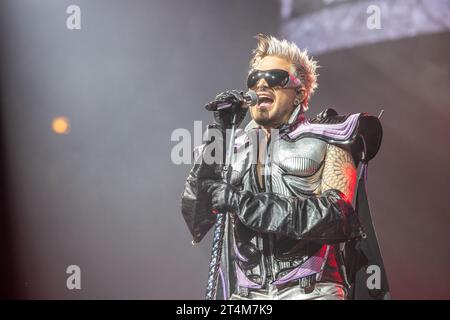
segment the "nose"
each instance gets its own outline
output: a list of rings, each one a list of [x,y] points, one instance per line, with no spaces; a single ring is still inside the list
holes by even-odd
[[[269,88],[269,86],[265,79],[261,78],[261,80],[260,78],[256,85],[256,89],[259,91],[259,90],[264,91]]]

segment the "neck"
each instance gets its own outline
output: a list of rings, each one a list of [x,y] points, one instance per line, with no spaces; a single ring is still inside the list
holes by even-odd
[[[284,124],[289,124],[295,123],[298,119],[302,117],[301,106],[298,106],[293,108],[292,112],[285,116],[281,121],[274,123],[269,124],[267,125],[263,125],[261,126],[268,136],[270,136],[270,131],[273,129],[278,129]]]
[[[271,134],[271,130],[275,128],[271,127],[267,127],[263,126],[262,128],[267,138],[269,138]]]

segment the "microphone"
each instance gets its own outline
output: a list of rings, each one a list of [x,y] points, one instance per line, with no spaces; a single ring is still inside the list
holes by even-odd
[[[239,92],[235,91],[230,91],[229,95],[224,98],[210,102],[204,106],[209,111],[218,111],[232,107],[240,107],[246,108],[254,106],[258,103],[258,96],[254,90],[250,90],[245,93],[243,91]],[[236,95],[240,95],[239,104],[236,106],[235,99],[236,101]]]

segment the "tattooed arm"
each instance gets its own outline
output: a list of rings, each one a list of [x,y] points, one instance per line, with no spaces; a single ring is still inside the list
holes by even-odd
[[[334,145],[328,144],[327,151],[322,178],[322,193],[328,190],[334,189],[342,192],[348,202],[352,202],[356,181],[356,168],[352,157],[348,151]]]

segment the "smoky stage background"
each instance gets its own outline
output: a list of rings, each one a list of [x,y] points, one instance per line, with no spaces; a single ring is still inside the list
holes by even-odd
[[[171,160],[171,151],[175,144],[170,138],[176,128],[186,128],[193,133],[194,121],[211,122],[211,115],[202,106],[222,90],[244,87],[250,53],[256,42],[252,37],[259,32],[285,37],[310,50],[320,63],[319,89],[312,99],[308,115],[313,116],[327,107],[333,107],[341,113],[365,111],[377,115],[383,109],[384,140],[379,154],[369,165],[368,190],[371,207],[394,299],[450,298],[450,232],[450,147],[450,85],[450,1],[312,1],[296,1],[122,0],[71,1],[61,0],[8,0],[0,3],[1,83],[0,288],[1,298],[117,299],[203,299],[209,259],[210,236],[194,248],[180,212],[180,197],[190,165],[175,165]],[[68,290],[66,268],[73,264],[81,267],[82,290]],[[81,30],[67,30],[67,7],[73,3],[81,7]],[[372,30],[366,27],[367,8],[371,3],[381,8],[381,29]]]

